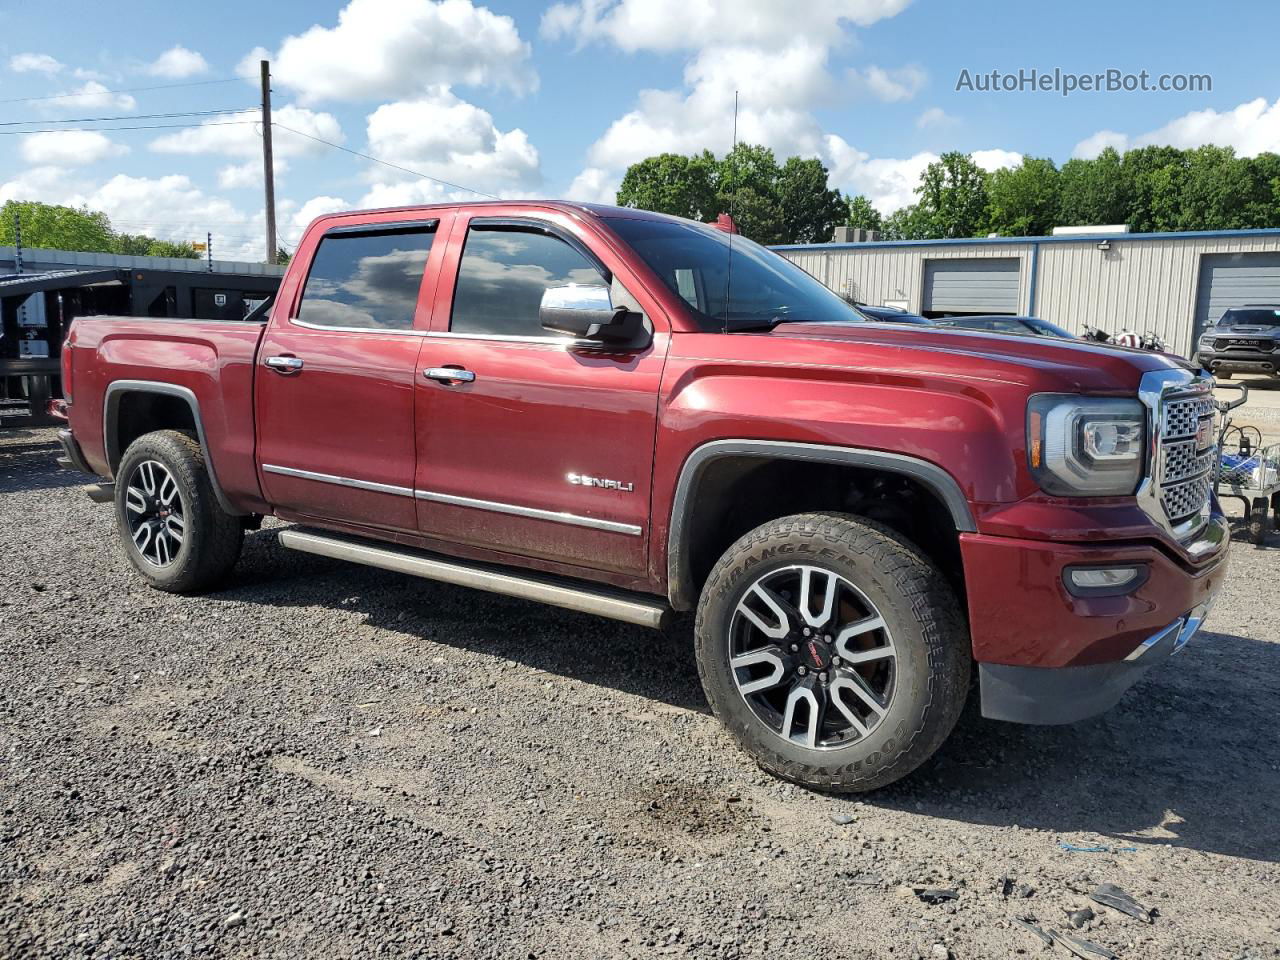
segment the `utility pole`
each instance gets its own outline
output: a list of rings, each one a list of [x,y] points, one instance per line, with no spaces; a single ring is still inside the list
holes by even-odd
[[[266,234],[266,263],[274,265],[277,261],[277,249],[272,135],[270,75],[269,60],[260,60],[261,78],[261,111],[264,175]]]

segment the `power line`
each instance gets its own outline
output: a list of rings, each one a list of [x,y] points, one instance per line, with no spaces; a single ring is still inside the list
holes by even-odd
[[[425,174],[397,164],[346,147],[303,132],[287,126],[278,122],[272,122],[274,126],[345,152],[442,185],[454,189],[472,193],[488,199],[499,200],[500,198],[480,191]]]
[[[197,129],[205,127],[233,125],[255,125],[259,122],[255,120],[246,120],[242,121],[208,121],[198,124],[162,124],[121,126],[113,127],[67,128],[62,130],[45,128],[30,130],[8,130],[0,131],[0,136],[16,136],[37,133],[70,132],[107,132],[160,129]]]
[[[0,103],[11,103],[55,100],[99,96],[111,94],[129,93],[237,82],[242,82],[242,78],[225,78],[227,79],[199,81],[114,90],[96,90],[47,96],[13,98],[0,100]]]
[[[63,124],[97,122],[114,122],[127,120],[190,117],[242,113],[250,111],[254,107],[241,107],[224,109],[197,111],[188,111],[140,115],[135,114],[107,117],[92,117],[69,119],[46,120],[10,121],[0,121],[0,126],[24,126],[34,124]]]

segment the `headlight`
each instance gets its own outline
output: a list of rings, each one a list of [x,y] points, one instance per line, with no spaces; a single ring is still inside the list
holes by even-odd
[[[1041,394],[1031,397],[1028,408],[1027,448],[1030,470],[1042,489],[1049,493],[1062,496],[1120,496],[1134,493],[1143,475],[1146,455],[1146,420],[1144,407],[1137,399],[1084,397],[1072,395]]]

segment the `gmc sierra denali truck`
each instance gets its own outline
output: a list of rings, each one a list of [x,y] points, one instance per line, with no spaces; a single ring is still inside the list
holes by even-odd
[[[939,748],[960,715],[975,662],[985,716],[1029,723],[1071,722],[1109,708],[1150,667],[1178,651],[1199,627],[1225,576],[1228,530],[1211,492],[1215,409],[1210,382],[1169,356],[1072,341],[861,321],[854,308],[788,261],[736,234],[731,221],[705,225],[636,210],[551,202],[499,202],[326,215],[309,227],[273,301],[243,323],[91,317],[76,320],[62,358],[67,395],[64,462],[100,478],[88,492],[113,504],[122,546],[138,573],[157,588],[181,593],[214,587],[235,564],[243,535],[269,514],[287,523],[278,540],[289,548],[657,627],[673,611],[696,611],[692,641],[709,705],[747,752],[767,770],[802,784],[841,792],[874,789],[907,774]]]

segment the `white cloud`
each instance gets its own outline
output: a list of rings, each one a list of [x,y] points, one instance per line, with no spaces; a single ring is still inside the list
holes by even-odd
[[[102,183],[90,181],[59,167],[32,167],[13,180],[0,184],[0,203],[11,199],[32,200],[104,211],[118,229],[131,233],[145,233],[156,238],[181,242],[203,240],[208,231],[213,234],[215,258],[224,259],[262,260],[265,243],[262,210],[249,214],[224,199],[204,193],[182,174],[152,178],[117,175]],[[290,216],[295,206],[286,199],[277,206],[281,216]]]
[[[537,77],[530,63],[531,47],[521,37],[513,19],[463,0],[350,0],[333,27],[315,25],[299,35],[286,37],[276,54],[269,56],[275,82],[296,92],[300,102],[413,98],[432,85],[471,85],[504,88],[520,93],[537,88]],[[240,73],[255,77],[265,51],[257,48],[241,62]]]
[[[594,167],[588,167],[577,175],[565,193],[565,199],[591,203],[615,204],[620,180],[604,170]]]
[[[253,157],[261,154],[260,113],[256,110],[248,110],[240,113],[225,115],[206,121],[199,126],[178,131],[159,137],[149,145],[156,152],[182,154],[221,154],[238,157]],[[345,139],[340,126],[334,115],[286,104],[273,111],[274,130],[273,143],[275,156],[286,157],[319,152],[327,148],[323,145],[280,127],[293,128],[306,135],[338,143]]]
[[[1102,130],[1079,142],[1073,150],[1072,156],[1085,159],[1092,159],[1102,152],[1105,148],[1110,147],[1120,152],[1126,151],[1128,144],[1128,137],[1121,133],[1109,130]]]
[[[582,43],[604,39],[627,51],[667,51],[695,49],[708,45],[707,37],[720,44],[779,45],[780,38],[790,40],[801,38],[814,42],[833,43],[841,39],[845,24],[864,27],[901,12],[911,0],[808,0],[802,3],[782,3],[775,0],[704,0],[692,3],[687,0],[580,0],[553,4],[542,17],[541,32],[548,39],[571,37]]]
[[[938,128],[952,126],[959,122],[958,118],[948,114],[941,107],[931,107],[922,112],[917,118],[915,124],[918,129]]]
[[[115,143],[102,133],[90,131],[38,132],[23,138],[20,149],[24,162],[33,166],[74,167],[90,165],[111,156],[120,155],[128,152],[128,147]]]
[[[971,156],[975,164],[987,172],[992,172],[997,169],[1017,167],[1023,160],[1021,153],[1000,149],[988,149],[972,151]]]
[[[62,167],[45,166],[43,167],[29,167],[7,182],[0,182],[0,204],[13,200],[25,201],[34,200],[52,203],[65,203],[75,190],[74,183],[67,180],[67,171]]]
[[[219,169],[217,173],[219,187],[223,189],[256,188],[262,189],[263,162],[259,159],[225,166]],[[280,181],[281,175],[288,170],[288,161],[278,156],[273,156],[273,167],[277,186]]]
[[[1208,144],[1233,147],[1240,156],[1253,156],[1265,151],[1280,151],[1280,99],[1272,103],[1260,97],[1222,112],[1211,109],[1190,112],[1155,130],[1132,137],[1110,130],[1099,131],[1076,145],[1072,156],[1089,158],[1095,156],[1108,146],[1121,150],[1151,145],[1167,145],[1186,149]]]
[[[866,95],[885,102],[899,102],[912,99],[924,86],[927,81],[927,75],[921,67],[909,65],[904,67],[888,70],[878,66],[870,66],[860,70],[856,69],[849,71],[849,79],[855,93]]]
[[[9,66],[12,71],[18,73],[37,72],[49,74],[57,73],[63,69],[63,64],[48,54],[27,52],[14,55],[10,58]]]
[[[147,72],[153,76],[181,79],[208,72],[209,65],[201,54],[178,44],[163,53],[147,67]]]
[[[766,145],[786,154],[814,154],[821,145],[821,129],[806,106],[824,95],[829,83],[825,48],[798,41],[774,52],[750,47],[713,47],[696,56],[685,69],[685,81],[690,91],[646,90],[640,93],[636,107],[614,122],[588,151],[588,165],[617,172],[634,162],[660,152],[692,153],[707,148],[719,153],[727,152],[733,139],[735,89],[739,92],[738,140]]]
[[[80,86],[47,101],[49,107],[64,110],[83,110],[106,109],[122,111],[133,111],[136,107],[136,100],[129,94],[112,92],[103,84],[95,80],[90,80]]]
[[[290,221],[290,228],[284,231],[291,244],[295,244],[300,240],[303,233],[313,220],[324,215],[351,209],[351,205],[341,198],[323,195],[312,198],[304,203],[293,215]]]
[[[876,209],[886,214],[915,202],[917,198],[914,192],[926,167],[940,158],[932,152],[921,152],[907,158],[875,158],[849,144],[839,136],[827,135],[824,152],[830,166],[832,182],[848,193],[865,195]]]
[[[500,131],[488,112],[455,96],[447,87],[435,87],[418,99],[383,104],[368,116],[367,129],[369,152],[385,160],[452,183],[490,193],[518,194],[529,191],[542,183],[538,153],[523,130]],[[408,177],[382,165],[369,168],[370,179],[377,185],[389,186],[404,183]],[[410,191],[417,195],[421,187]]]

